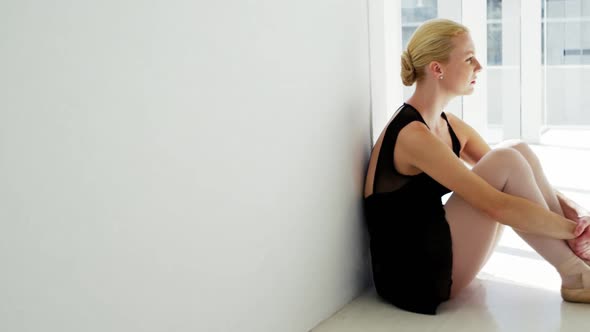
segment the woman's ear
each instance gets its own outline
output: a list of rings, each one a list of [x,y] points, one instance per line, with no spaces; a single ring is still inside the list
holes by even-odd
[[[428,75],[432,75],[433,77],[437,79],[443,75],[443,71],[442,67],[440,63],[436,61],[432,61],[428,66],[427,68],[428,70]]]

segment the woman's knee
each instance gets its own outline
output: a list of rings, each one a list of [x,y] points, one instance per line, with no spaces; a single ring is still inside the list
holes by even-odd
[[[510,147],[497,147],[486,154],[476,165],[477,167],[479,164],[488,165],[488,164],[496,168],[502,168],[511,169],[518,168],[527,167],[528,165],[527,161],[521,153],[515,149]]]
[[[502,189],[505,185],[507,180],[510,176],[533,176],[532,170],[529,164],[522,154],[513,148],[505,147],[497,147],[489,152],[473,167],[472,171],[476,173],[498,189]]]
[[[497,145],[497,147],[510,148],[515,150],[519,152],[526,160],[529,164],[534,167],[540,165],[540,161],[534,152],[528,144],[522,140],[518,139],[510,139],[512,140],[507,140]]]

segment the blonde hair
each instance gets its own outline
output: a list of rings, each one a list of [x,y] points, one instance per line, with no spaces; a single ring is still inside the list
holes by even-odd
[[[447,19],[433,19],[427,21],[420,25],[412,35],[408,44],[401,57],[401,77],[404,85],[410,86],[415,82],[421,79],[425,74],[424,68],[433,61],[437,61],[442,63],[446,63],[454,46],[452,42],[452,38],[462,33],[470,31],[463,25]]]

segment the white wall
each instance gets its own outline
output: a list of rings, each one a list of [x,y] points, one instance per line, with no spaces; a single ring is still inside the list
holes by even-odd
[[[369,147],[369,76],[366,0],[152,1],[29,1],[3,0],[0,5],[0,331],[273,331],[306,331],[350,300],[368,283],[367,252],[360,208],[364,167]]]

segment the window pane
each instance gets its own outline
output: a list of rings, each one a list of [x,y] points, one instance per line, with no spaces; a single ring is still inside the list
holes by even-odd
[[[565,43],[565,23],[547,23],[546,53],[547,57],[547,64],[552,65],[556,65],[565,63],[564,55]]]
[[[551,18],[554,17],[564,17],[565,15],[565,9],[564,2],[563,0],[551,1],[548,0],[546,4],[546,15]]]
[[[423,22],[437,17],[437,0],[402,0],[402,44],[405,48],[411,36],[418,26]]]
[[[543,19],[547,34],[544,46],[546,54],[545,71],[545,92],[546,96],[545,115],[545,126],[549,128],[557,126],[590,126],[590,113],[584,111],[586,105],[590,105],[590,96],[585,89],[590,83],[590,68],[584,65],[590,64],[590,5],[590,0],[562,0],[560,1],[546,1],[547,8],[546,15]]]
[[[584,64],[590,64],[590,22],[582,22],[581,25],[581,39],[582,55],[582,59],[581,63]]]
[[[580,22],[565,22],[565,33],[564,37],[565,45],[563,52],[564,56],[564,64],[581,64],[581,38],[580,29],[581,25]]]
[[[402,0],[402,23],[418,23],[437,17],[437,0]]]
[[[488,100],[487,98],[488,112],[487,116],[488,134],[487,140],[495,142],[504,139],[506,127],[505,122],[512,124],[520,115],[520,24],[518,12],[519,2],[495,0],[487,0],[487,39],[488,63],[486,68],[488,77],[487,86]]]
[[[501,0],[488,0],[487,3],[487,16],[488,20],[491,19],[501,19],[502,15],[502,10],[501,6],[502,2]]]
[[[488,23],[487,28],[487,57],[488,65],[502,65],[502,25],[499,23]]]

